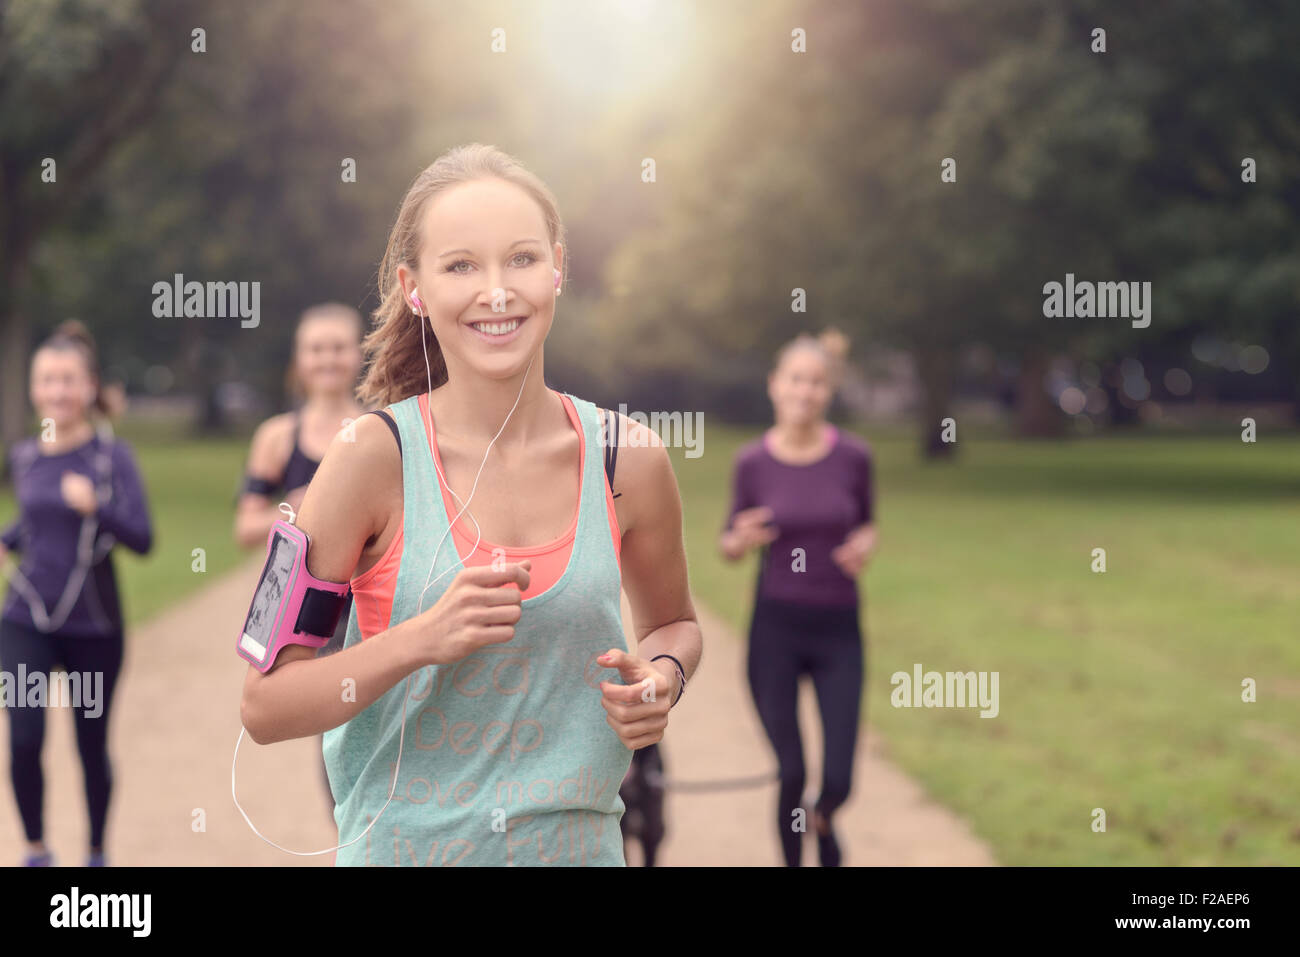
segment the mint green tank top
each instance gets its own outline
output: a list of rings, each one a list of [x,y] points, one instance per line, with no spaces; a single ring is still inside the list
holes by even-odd
[[[621,615],[619,570],[606,511],[600,413],[591,402],[570,395],[584,430],[585,448],[576,535],[565,572],[546,592],[524,600],[512,641],[487,646],[459,662],[422,668],[411,675],[400,769],[392,799],[369,834],[337,853],[336,865],[414,866],[625,866],[620,820],[626,806],[618,793],[633,756],[606,721],[599,682],[622,683],[617,671],[597,665],[596,658],[611,648],[628,650]],[[403,448],[403,542],[389,627],[435,605],[461,568],[415,395],[392,405]],[[361,834],[384,807],[392,782],[408,680],[404,679],[351,720],[325,733],[323,746],[341,844]],[[343,648],[362,641],[354,602]],[[431,577],[429,568],[440,539],[443,543]],[[443,575],[422,596],[426,579]]]

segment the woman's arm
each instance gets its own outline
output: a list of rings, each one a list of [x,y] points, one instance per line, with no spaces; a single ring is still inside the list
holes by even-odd
[[[662,739],[668,711],[680,690],[672,661],[664,659],[650,663],[654,655],[671,654],[680,661],[687,679],[695,673],[702,655],[702,636],[691,598],[683,539],[681,500],[668,453],[657,433],[623,416],[623,427],[627,432],[626,465],[621,471],[623,493],[632,507],[621,540],[622,583],[631,605],[637,641],[635,656],[612,655],[610,667],[618,667],[624,679],[654,678],[653,700],[647,701],[641,686],[602,682],[603,702],[611,725],[630,749],[644,747]]]
[[[730,528],[724,529],[719,538],[719,550],[723,557],[729,561],[737,561],[753,548],[758,548],[778,538],[779,532],[771,523],[773,513],[770,508],[763,506],[756,506],[741,511],[735,514]]]
[[[345,723],[421,666],[457,661],[486,644],[509,641],[520,614],[520,596],[528,581],[527,570],[513,563],[495,571],[488,566],[461,570],[439,600],[424,612],[337,653],[318,658],[314,649],[292,644],[280,652],[273,667],[264,675],[250,665],[241,702],[241,719],[250,736],[260,745],[317,734]],[[372,566],[386,550],[402,521],[401,459],[392,435],[378,416],[363,416],[354,424],[354,442],[337,433],[306,494],[295,524],[310,536],[307,571],[327,581],[343,582]],[[499,587],[509,580],[520,584],[519,590]]]
[[[0,546],[7,551],[12,551],[16,549],[21,540],[21,518],[15,520],[0,533]]]
[[[722,530],[719,537],[718,544],[719,552],[723,558],[729,562],[738,561],[745,553],[746,549],[737,534],[737,530],[732,527],[727,527]]]
[[[862,522],[850,530],[843,542],[830,552],[832,559],[848,578],[856,578],[873,554],[877,546],[877,532],[874,521],[875,509],[874,475],[873,460],[869,447],[865,447],[858,477],[858,486],[855,493],[860,503]]]
[[[293,644],[280,651],[272,668],[263,675],[250,665],[241,702],[241,720],[254,741],[263,744],[316,734],[342,724],[375,701],[420,665],[415,654],[417,643],[403,640],[413,626],[414,618],[335,654],[317,658],[315,649]],[[356,422],[354,442],[345,442],[336,434],[301,505],[295,524],[310,537],[306,566],[312,575],[330,582],[351,579],[367,543],[380,537],[390,521],[395,496],[400,500],[400,457],[388,429],[373,416]],[[265,423],[254,442],[249,471],[262,464],[268,438]],[[261,527],[263,516],[255,517],[241,506],[242,528]],[[262,537],[275,519],[268,519]],[[400,522],[400,503],[395,513]]]
[[[745,462],[738,456],[732,467],[732,490],[730,507],[727,519],[720,533],[718,541],[719,551],[723,558],[733,563],[743,556],[745,549],[737,534],[736,524],[737,516],[754,503],[749,500],[748,485],[745,479]]]
[[[0,564],[2,564],[5,556],[5,552],[13,552],[21,542],[22,534],[22,518],[21,507],[19,512],[0,535]],[[6,460],[6,472],[13,479],[14,497],[18,498],[18,490],[17,471],[14,465],[13,454],[15,446],[10,446]]]
[[[284,416],[275,416],[262,423],[255,432],[251,443],[245,475],[278,485],[287,463],[288,455],[287,443],[290,436],[291,421]],[[243,547],[249,548],[265,542],[275,521],[283,517],[278,508],[278,502],[272,502],[268,496],[252,492],[243,492],[240,496],[236,512],[234,532],[236,541]],[[286,498],[295,509],[302,503]]]
[[[112,488],[109,500],[98,505],[95,514],[101,529],[109,533],[120,543],[142,556],[152,549],[153,537],[152,524],[143,483],[129,445],[117,440],[110,453],[112,457]]]
[[[738,561],[750,550],[769,543],[777,537],[777,531],[769,525],[773,516],[771,509],[757,504],[748,480],[749,471],[745,458],[739,457],[733,467],[731,506],[727,522],[719,535],[718,546],[721,557],[730,562]]]

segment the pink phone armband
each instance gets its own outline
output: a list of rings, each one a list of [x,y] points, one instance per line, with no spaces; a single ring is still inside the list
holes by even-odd
[[[307,556],[310,540],[306,532],[283,520],[276,520],[269,534],[267,558],[237,643],[238,654],[263,673],[271,668],[280,650],[293,643],[318,648],[325,645],[333,634],[350,592],[350,583],[336,583],[314,578],[307,569]]]

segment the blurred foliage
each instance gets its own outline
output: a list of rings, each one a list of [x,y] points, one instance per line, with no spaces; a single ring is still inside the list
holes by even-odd
[[[1276,360],[1300,369],[1300,341],[1294,321],[1300,282],[1296,213],[1300,195],[1300,127],[1295,120],[1294,91],[1300,88],[1300,9],[1275,4],[1201,3],[1131,4],[882,0],[869,4],[780,4],[750,22],[740,51],[751,79],[726,88],[710,141],[692,140],[685,163],[706,174],[692,176],[655,231],[622,244],[611,266],[613,287],[627,316],[625,353],[647,369],[686,368],[718,388],[755,379],[778,344],[803,328],[836,322],[859,341],[886,342],[920,353],[981,341],[1014,356],[1036,346],[1093,358],[1182,348],[1198,330],[1266,342]],[[1082,279],[1152,281],[1155,298],[1152,326],[1144,331],[1113,321],[1047,321],[1042,314],[1042,285],[1068,272]],[[791,24],[808,29],[809,53],[797,58],[788,49]],[[809,290],[808,315],[788,311],[793,287]],[[1240,163],[1248,155],[1258,162],[1258,183],[1242,183]],[[957,182],[942,183],[939,163],[947,156],[957,160]],[[1094,26],[1107,29],[1107,53],[1090,52]]]
[[[1147,4],[1013,0],[776,0],[644,5],[641,1],[459,4],[388,0],[310,6],[296,0],[231,5],[204,0],[0,1],[0,254],[0,323],[11,351],[71,314],[98,330],[109,370],[140,390],[149,365],[169,365],[181,390],[212,398],[219,382],[242,379],[279,407],[292,327],[303,307],[328,299],[373,309],[375,273],[400,196],[418,171],[455,143],[489,141],[518,156],[556,192],[569,230],[568,277],[548,355],[547,379],[606,403],[645,408],[706,408],[749,419],[768,412],[762,381],[776,347],[800,330],[839,324],[861,348],[884,343],[917,355],[938,409],[952,388],[950,356],[975,341],[1013,358],[1050,352],[1093,358],[1184,352],[1199,331],[1265,343],[1289,390],[1300,377],[1296,211],[1300,198],[1300,127],[1294,107],[1300,10],[1293,5],[1210,0]],[[1152,281],[1156,300],[1149,330],[1120,321],[1044,320],[1041,286],[1069,272],[1082,279]],[[153,318],[152,285],[178,272],[188,279],[261,282],[262,324]],[[59,159],[59,185],[40,183],[40,160]],[[11,355],[3,402],[22,403]],[[1241,183],[1242,157],[1257,160],[1258,183]],[[1091,53],[1091,30],[1107,29],[1107,53]],[[940,182],[943,158],[957,160],[957,183]],[[792,289],[807,290],[807,313],[791,313]],[[340,181],[343,158],[357,160],[357,183]],[[190,51],[193,27],[206,29],[206,53]],[[807,53],[791,52],[793,29],[807,31]],[[642,182],[644,159],[655,160],[656,181]],[[492,52],[497,27],[508,48]]]

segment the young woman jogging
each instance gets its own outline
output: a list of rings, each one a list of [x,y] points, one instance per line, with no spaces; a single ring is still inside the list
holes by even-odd
[[[379,272],[380,305],[366,343],[369,362],[360,397],[388,408],[358,420],[352,442],[336,436],[303,502],[297,523],[310,537],[309,572],[320,579],[351,582],[354,603],[343,651],[320,659],[301,646],[288,646],[266,674],[250,667],[241,708],[244,728],[260,744],[323,732],[339,827],[338,865],[623,865],[618,789],[635,749],[658,741],[701,653],[701,638],[688,587],[678,491],[666,450],[653,434],[628,435],[638,426],[622,416],[615,498],[605,480],[600,412],[592,403],[545,386],[543,346],[555,316],[565,252],[563,227],[552,194],[536,177],[496,148],[476,144],[451,150],[420,174],[403,199]],[[635,654],[625,645],[619,603],[620,581],[631,602],[638,640]]]
[[[297,510],[326,449],[335,435],[365,412],[354,396],[363,361],[361,347],[363,320],[354,308],[329,302],[309,308],[302,315],[295,330],[293,356],[288,375],[290,390],[302,401],[296,410],[270,417],[257,428],[251,444],[235,522],[235,539],[244,547],[263,547],[274,521],[284,517],[278,506],[282,500]]]
[[[12,675],[25,674],[28,689],[35,679],[51,689],[50,675],[58,665],[68,673],[68,689],[74,688],[73,675],[78,676],[81,701],[72,701],[89,815],[88,866],[104,866],[104,836],[113,780],[106,742],[113,695],[123,659],[123,617],[110,550],[118,543],[143,556],[152,548],[152,528],[144,490],[130,447],[112,438],[108,423],[109,404],[101,391],[94,342],[81,322],[67,321],[36,350],[31,363],[30,398],[41,421],[41,434],[16,443],[9,452],[19,516],[0,536],[0,559],[10,583],[0,620],[0,666]],[[11,779],[28,846],[26,865],[43,866],[55,863],[44,842],[42,750],[45,727],[45,703],[26,700],[5,708],[9,725]],[[21,556],[15,567],[10,552]]]
[[[847,344],[841,334],[829,330],[820,337],[801,335],[781,349],[767,383],[776,423],[759,438],[740,449],[735,459],[731,513],[719,541],[721,553],[733,562],[754,548],[762,551],[749,635],[748,672],[753,699],[778,761],[780,784],[776,817],[785,864],[799,867],[803,832],[815,830],[821,865],[840,866],[841,854],[831,817],[849,796],[863,685],[863,642],[856,580],[875,548],[871,451],[866,443],[825,421]],[[798,681],[805,673],[813,679],[825,736],[822,789],[810,816],[802,805],[805,771],[797,714]]]

